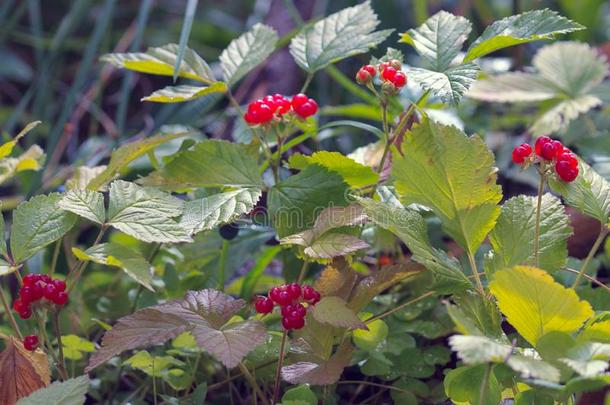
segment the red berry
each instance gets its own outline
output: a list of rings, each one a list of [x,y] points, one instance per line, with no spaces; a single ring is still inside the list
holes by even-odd
[[[258,297],[255,302],[255,308],[257,313],[266,314],[270,313],[273,311],[274,305],[272,300],[266,297]]]
[[[21,319],[25,320],[28,319],[32,316],[32,312],[30,307],[24,307],[26,308],[22,308],[22,310],[18,312],[19,315]]]
[[[32,302],[36,301],[34,288],[26,285],[24,285],[19,292],[20,299],[25,303],[28,304]]]
[[[255,118],[248,110],[244,115],[244,120],[250,125],[256,125],[257,123]]]
[[[570,152],[561,152],[557,157],[557,161],[567,161],[572,168],[577,168],[578,166],[578,160],[575,154],[574,154]]]
[[[52,282],[52,278],[48,275],[44,274],[40,274],[39,276],[39,280],[45,283],[50,283]]]
[[[275,94],[273,97],[277,106],[278,106],[277,112],[280,114],[284,114],[290,111],[291,105],[291,104],[290,100],[279,94]]]
[[[282,290],[278,295],[278,299],[277,303],[282,307],[288,305],[292,302],[292,298],[289,292],[285,290]]]
[[[38,274],[33,273],[29,273],[23,277],[23,282],[24,286],[31,286],[39,279]]]
[[[28,308],[30,306],[28,304],[20,299],[18,299],[13,302],[13,309],[18,313],[19,313]]]
[[[555,165],[555,170],[558,176],[565,182],[571,182],[575,180],[579,173],[578,167],[573,167],[568,160],[558,160]]]
[[[378,262],[379,266],[384,266],[392,264],[392,259],[389,257],[385,255],[381,255],[379,258]]]
[[[290,330],[293,328],[292,323],[289,317],[283,317],[282,320],[282,326],[283,326],[285,330]]]
[[[387,62],[383,62],[379,64],[378,67],[379,72],[383,72],[387,67],[390,67],[390,64]]]
[[[542,157],[541,152],[542,154],[542,146],[552,141],[552,139],[546,136],[540,136],[535,142],[535,152],[537,155]]]
[[[53,284],[47,284],[44,289],[43,294],[44,294],[44,298],[50,301],[54,301],[56,296],[58,292],[56,288]]]
[[[66,287],[66,283],[62,280],[56,279],[52,281],[52,283],[58,291],[65,291]]]
[[[308,285],[304,285],[302,288],[302,291],[304,300],[308,301],[312,299],[315,295],[316,291],[315,290],[312,286]]]
[[[65,305],[68,301],[69,298],[68,293],[64,292],[65,291],[60,291],[59,293],[58,291],[53,301],[56,305],[60,305],[61,306]]]
[[[561,154],[564,148],[563,144],[559,141],[557,140],[553,140],[550,144],[553,148],[553,158],[555,158],[560,154]]]
[[[274,287],[272,288],[271,288],[268,294],[268,297],[274,302],[279,304],[279,295],[282,290],[278,287]]]
[[[307,309],[301,304],[296,304],[292,305],[292,312],[294,312],[298,313],[301,317],[305,317],[307,313]]]
[[[372,77],[376,76],[376,71],[374,66],[370,65],[365,65],[361,67],[361,70],[363,70],[369,73]]]
[[[304,326],[305,322],[304,317],[295,312],[292,312],[287,318],[293,330],[294,329],[300,329]]]
[[[23,344],[25,349],[29,351],[34,351],[38,347],[39,341],[37,336],[35,335],[29,335],[24,337]]]
[[[287,293],[288,292],[293,300],[297,300],[301,298],[301,293],[302,293],[300,285],[296,283],[294,283],[286,286]]]
[[[312,298],[308,301],[313,305],[317,304],[320,301],[321,297],[320,293],[316,291],[314,291],[314,294]]]
[[[305,103],[309,101],[309,99],[306,95],[302,93],[297,93],[299,94],[294,95],[291,101],[291,102],[293,109],[296,107],[300,106]]]
[[[388,81],[392,82],[394,78],[397,73],[397,70],[391,66],[387,66],[382,72],[382,77],[387,81]]]
[[[293,106],[294,112],[302,118],[306,118],[313,115],[317,112],[318,108],[317,104],[314,99],[309,99],[308,101],[302,104],[295,107],[293,104]]]
[[[47,284],[43,281],[41,280],[37,280],[32,287],[34,296],[34,301],[36,301],[42,299],[44,295],[44,290]]]
[[[361,69],[357,72],[356,77],[356,81],[360,84],[365,84],[369,83],[372,79],[371,75],[368,71]]]
[[[407,80],[407,78],[405,74],[399,71],[399,72],[396,73],[392,81],[392,82],[397,88],[401,88],[402,87],[406,84]]]
[[[518,146],[513,150],[512,154],[512,158],[513,162],[517,164],[521,164],[524,163],[525,159],[529,157],[532,153],[532,149],[530,145],[525,143]]]
[[[284,317],[288,316],[294,309],[295,306],[291,304],[281,307],[280,314]]]

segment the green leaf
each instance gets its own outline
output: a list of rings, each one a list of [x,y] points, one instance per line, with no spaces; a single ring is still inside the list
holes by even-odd
[[[291,388],[285,391],[284,395],[282,397],[282,403],[286,404],[286,401],[297,401],[306,405],[318,405],[318,400],[314,392],[306,385],[299,385],[299,386]]]
[[[608,367],[608,360],[610,360],[610,344],[606,344],[593,342],[583,343],[573,348],[568,352],[566,357],[559,359],[559,360],[575,371],[581,376],[586,377],[593,377],[601,375],[604,375]]]
[[[86,394],[89,388],[90,381],[88,376],[84,375],[79,377],[70,379],[65,381],[57,381],[46,387],[38,390],[34,392],[27,397],[20,399],[16,405],[38,405],[42,404],[49,405],[81,405],[85,403],[86,398]]]
[[[219,140],[207,140],[196,144],[191,150],[181,151],[162,169],[141,180],[143,184],[153,186],[170,186],[170,188],[206,187],[229,187],[262,188],[263,184],[258,170],[257,157],[248,146]]]
[[[504,204],[496,225],[490,234],[489,239],[493,249],[486,258],[485,263],[486,270],[489,275],[503,268],[507,268],[532,261],[534,257],[534,247],[536,216],[537,197],[530,197],[521,195],[510,199]],[[564,266],[567,260],[567,238],[573,233],[563,205],[557,198],[550,194],[546,194],[542,197],[539,248],[539,267],[549,271],[555,271]]]
[[[374,47],[386,39],[393,30],[374,31],[379,23],[377,16],[372,8],[369,0],[363,3],[353,7],[346,8],[325,18],[306,28],[291,40],[290,47],[290,52],[299,66],[310,73],[312,73],[340,60],[355,55],[368,52],[370,48]]]
[[[15,157],[8,157],[0,160],[0,184],[14,177],[18,173],[24,171],[37,171],[41,169],[44,162],[45,156],[44,151],[37,145],[32,145],[23,153]]]
[[[522,378],[536,378],[554,382],[558,382],[560,377],[559,370],[548,363],[533,357],[529,357],[519,353],[522,349],[517,349],[515,354],[513,346],[503,343],[497,342],[487,337],[481,336],[473,336],[455,335],[449,338],[449,343],[452,349],[457,352],[458,356],[465,364],[470,365],[485,363],[504,363],[509,367],[520,374]]]
[[[142,371],[150,376],[157,377],[161,377],[165,375],[170,367],[184,365],[184,363],[170,356],[151,356],[151,354],[146,351],[139,351],[123,362],[123,365],[128,365],[133,368]]]
[[[236,367],[247,353],[267,340],[267,333],[264,326],[258,321],[230,321],[245,305],[245,301],[236,299],[216,290],[207,289],[199,291],[189,291],[182,300],[172,301],[142,309],[130,315],[120,318],[112,330],[105,333],[100,349],[94,353],[85,371],[88,372],[123,352],[129,350],[161,344],[176,337],[187,330],[195,337],[198,345],[228,368]]]
[[[417,203],[430,207],[440,219],[446,232],[470,253],[474,254],[493,226],[501,210],[498,204],[502,196],[500,186],[496,184],[496,172],[493,155],[479,136],[470,137],[455,127],[443,125],[427,120],[407,133],[403,144],[404,156],[395,153],[392,171],[397,191],[405,204]]]
[[[484,336],[490,337],[496,340],[508,343],[508,340],[501,328],[502,316],[494,302],[482,297],[477,293],[467,291],[463,293],[452,297],[455,305],[447,303],[447,311],[456,326],[456,328],[461,334]]]
[[[549,184],[552,190],[562,196],[568,205],[572,206],[582,213],[596,219],[605,225],[610,227],[610,183],[603,177],[596,172],[588,165],[582,161],[579,161],[579,176],[572,182],[568,183],[552,178],[549,179]]]
[[[106,170],[107,166],[103,165],[99,166],[92,167],[84,166],[79,166],[74,169],[74,173],[71,178],[66,181],[65,185],[67,190],[81,190],[86,189],[91,181],[96,177]],[[100,187],[98,191],[107,191],[105,187]]]
[[[100,60],[111,64],[119,68],[123,68],[144,73],[167,76],[173,76],[174,72],[174,67],[177,61],[179,48],[178,44],[168,44],[161,47],[149,47],[146,53],[114,53],[103,55]],[[214,76],[212,71],[208,64],[194,51],[190,48],[186,48],[178,73],[179,77],[191,79],[207,83],[215,82]]]
[[[333,326],[354,329],[367,329],[367,327],[358,317],[352,309],[348,308],[346,301],[336,296],[328,296],[323,298],[313,307],[312,311],[313,317],[319,322]]]
[[[557,89],[553,86],[545,79],[534,73],[516,72],[510,72],[476,81],[468,91],[466,96],[473,99],[491,102],[505,102],[509,103],[522,102],[533,102],[549,100],[557,97]]]
[[[401,41],[414,47],[417,52],[429,65],[434,70],[438,72],[444,71],[448,68],[459,53],[463,44],[471,31],[472,25],[465,17],[457,16],[445,11],[439,11],[424,22],[421,26],[416,29],[411,29],[401,35]]]
[[[180,225],[185,228],[190,235],[198,233],[202,231],[212,229],[219,225],[232,222],[242,215],[251,211],[261,196],[261,189],[239,189],[232,191],[222,193],[199,199],[186,202],[184,208],[184,213],[180,221]]]
[[[288,163],[291,168],[302,170],[313,164],[317,164],[326,168],[329,170],[338,174],[344,179],[345,183],[352,187],[359,188],[365,187],[376,184],[379,179],[379,174],[375,173],[371,167],[365,166],[338,152],[321,151],[315,153],[310,156],[305,156],[297,153],[291,156]]]
[[[11,266],[8,262],[1,258],[0,259],[0,277],[5,276],[11,274],[16,271],[19,268],[15,266]]]
[[[101,243],[93,246],[85,251],[73,247],[73,253],[79,260],[88,261],[92,261],[100,264],[117,267],[121,269],[137,282],[151,291],[154,291],[152,284],[152,279],[151,266],[140,252],[131,247],[122,244],[114,243]]]
[[[328,232],[315,240],[313,242],[310,246],[305,247],[304,252],[307,256],[317,259],[329,259],[340,256],[344,256],[369,247],[369,244],[363,241],[357,237],[352,235],[336,232]]]
[[[348,366],[352,357],[353,347],[348,340],[340,344],[335,353],[326,358],[322,358],[318,356],[314,356],[309,353],[293,356],[300,360],[288,366],[282,367],[281,372],[282,378],[289,383],[294,384],[328,385],[333,384],[339,380],[344,368]],[[309,318],[305,323],[309,322]]]
[[[95,345],[91,342],[76,335],[72,334],[62,336],[62,343],[63,347],[64,355],[67,359],[74,360],[79,360],[83,358],[83,353],[89,353],[95,351]]]
[[[463,402],[475,405],[496,405],[500,402],[502,388],[492,371],[489,375],[488,384],[483,388],[484,377],[486,370],[490,366],[482,364],[473,366],[461,367],[451,370],[446,374],[444,382],[445,393],[455,402]],[[480,395],[483,389],[485,389],[484,395]],[[484,402],[479,402],[481,397]]]
[[[353,331],[352,336],[353,341],[357,348],[370,352],[375,351],[386,338],[389,331],[388,325],[383,320],[379,319],[367,324],[368,330],[358,329]],[[358,316],[363,321],[370,318],[373,314],[369,313],[362,313]]]
[[[495,22],[486,28],[482,35],[471,44],[464,59],[465,62],[473,60],[493,52],[497,50],[516,45],[533,41],[553,38],[557,35],[585,29],[583,26],[566,18],[561,16],[557,12],[547,9],[542,10],[533,10],[520,14],[511,16]]]
[[[114,151],[106,168],[88,183],[87,189],[97,191],[113,179],[117,173],[123,169],[134,160],[146,154],[154,149],[158,146],[168,141],[193,134],[192,132],[181,132],[181,133],[157,135],[123,145]]]
[[[580,95],[573,99],[560,101],[547,111],[542,114],[532,125],[529,129],[532,135],[536,137],[551,133],[556,132],[563,128],[567,127],[569,123],[575,119],[580,115],[602,104],[602,102],[598,97],[591,95]]]
[[[77,218],[74,214],[65,211],[59,207],[58,203],[63,194],[55,193],[47,195],[38,195],[25,202],[21,203],[13,212],[13,219],[10,242],[13,261],[17,263],[24,261],[46,246],[58,240],[72,228],[76,222]]]
[[[146,242],[172,243],[193,241],[186,230],[172,219],[182,214],[184,201],[153,188],[143,188],[133,183],[117,180],[110,184],[108,214],[108,224],[137,239]]]
[[[497,300],[498,306],[509,322],[533,347],[544,334],[554,331],[572,333],[579,329],[585,320],[592,316],[593,312],[589,303],[585,301],[581,301],[573,289],[567,289],[558,283],[546,272],[537,268],[522,266],[516,266],[510,269],[506,269],[496,272],[490,284],[490,290]]]
[[[214,93],[222,92],[223,94],[227,89],[227,85],[223,82],[216,82],[208,86],[194,86],[188,85],[168,86],[154,92],[148,96],[142,98],[141,101],[157,102],[162,103],[173,103],[189,101]]]
[[[227,48],[220,55],[220,61],[225,81],[230,85],[234,84],[249,72],[264,61],[275,49],[276,44],[278,40],[278,34],[274,29],[266,25],[258,23],[253,26],[252,29],[231,42]]]
[[[77,189],[68,191],[58,203],[58,206],[62,209],[68,211],[102,225],[105,221],[105,216],[104,197],[101,193],[85,189]]]
[[[407,72],[410,79],[418,84],[424,89],[439,97],[444,103],[458,104],[462,97],[476,80],[480,69],[475,63],[467,63],[448,68],[441,72],[419,68],[409,68]]]
[[[249,299],[254,293],[258,283],[267,267],[272,261],[282,250],[282,246],[271,246],[273,247],[266,248],[257,258],[255,265],[249,270],[247,275],[244,278],[239,295],[243,298]]]
[[[425,220],[415,211],[368,199],[357,198],[357,201],[364,206],[366,213],[375,224],[395,234],[404,242],[413,254],[412,259],[424,266],[433,273],[438,284],[434,288],[438,291],[449,291],[453,292],[471,288],[472,284],[462,271],[458,261],[447,256],[445,252],[431,246],[428,235]]]
[[[312,227],[319,210],[329,206],[342,206],[347,205],[345,192],[347,187],[340,176],[318,165],[312,165],[297,174],[286,179],[271,188],[268,195],[268,211],[280,238],[291,235]]]
[[[2,203],[0,200],[0,259],[2,259],[2,255],[4,258],[8,258],[8,254],[6,241],[5,238],[6,236],[4,216],[2,214]]]

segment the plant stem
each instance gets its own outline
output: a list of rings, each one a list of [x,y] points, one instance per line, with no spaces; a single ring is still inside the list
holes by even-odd
[[[478,404],[484,404],[484,402],[486,395],[487,391],[487,387],[489,383],[490,374],[491,374],[492,365],[493,364],[489,363],[486,368],[480,391],[479,399]]]
[[[224,291],[225,281],[225,274],[227,257],[229,244],[228,240],[223,239],[222,246],[220,254],[219,263],[218,288],[220,291]]]
[[[265,405],[269,405],[269,402],[264,395],[253,376],[244,364],[240,362],[239,367],[242,373],[248,381],[251,386],[255,392],[259,397],[261,400]],[[231,380],[230,379],[226,382],[230,382]]]
[[[62,369],[64,374],[68,377],[63,348],[62,338],[60,329],[59,316],[59,311],[53,313],[53,324],[55,333],[57,338],[59,355],[59,360],[58,369]]]
[[[609,292],[610,292],[610,287],[609,287],[601,282],[595,278],[583,273],[582,276],[583,277],[602,288]],[[581,273],[577,270],[569,268],[562,268],[561,270],[570,272],[576,274]]]
[[[240,377],[244,374],[243,371],[239,373],[231,376],[231,377],[221,381],[208,386],[208,392],[215,390],[232,381],[239,378]],[[254,371],[257,369],[263,368],[273,364],[276,362],[276,359],[269,361],[258,366],[252,369]]]
[[[54,351],[50,341],[46,332],[45,321],[43,317],[37,312],[36,316],[38,324],[39,332],[46,348],[49,353],[57,366],[57,369],[63,381],[68,379],[67,373],[62,366]]]
[[[58,259],[61,245],[63,240],[63,238],[61,238],[56,242],[52,258],[51,265],[49,273],[52,276],[55,272]]]
[[[605,238],[608,234],[609,230],[602,223],[599,234],[587,256],[580,269],[572,285],[572,288],[575,288],[578,284],[580,280],[586,272],[588,266],[595,255],[601,244]]]
[[[8,317],[12,327],[16,334],[19,338],[21,341],[23,338],[21,332],[12,312],[12,310],[7,300],[3,289],[1,285],[0,287],[0,300],[1,300],[4,307],[5,313],[7,317]]]
[[[422,295],[393,308],[381,314],[372,317],[366,320],[365,324],[371,323],[375,321],[386,317],[394,313],[399,311],[408,306],[424,299],[435,294],[435,291],[430,291]]]
[[[540,181],[538,189],[537,205],[536,214],[535,230],[534,247],[534,263],[537,268],[539,265],[539,250],[540,228],[541,209],[542,199],[546,178],[544,168],[540,172]]]
[[[284,330],[282,337],[279,354],[275,377],[274,391],[272,403],[274,405],[278,402],[281,380],[281,370],[285,353],[284,354],[287,337],[287,330]]]
[[[474,256],[471,252],[468,252],[468,258],[471,268],[473,274],[477,285],[477,288],[482,296],[484,297],[485,295],[485,291],[480,277],[478,271],[476,263]]]
[[[300,91],[300,93],[305,93],[311,82],[313,78],[313,74],[309,72],[302,87]]]
[[[337,384],[358,384],[377,387],[384,388],[397,391],[400,392],[410,392],[410,391],[397,387],[389,385],[384,385],[384,384],[367,381],[351,380],[341,380],[343,381],[338,381]]]
[[[79,260],[77,265],[68,273],[68,276],[72,276],[73,280],[68,286],[66,290],[68,293],[73,289],[77,282],[80,277],[88,265],[89,261],[81,261]],[[106,230],[108,226],[107,224],[103,224],[92,246],[92,247],[100,243]]]
[[[297,280],[297,284],[301,284],[305,277],[309,263],[308,261],[304,261],[304,262],[299,273]]]

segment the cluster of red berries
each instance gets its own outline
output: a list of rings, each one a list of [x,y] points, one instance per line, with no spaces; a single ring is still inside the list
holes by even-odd
[[[392,59],[392,60],[378,64],[377,66],[369,65],[362,66],[356,75],[357,82],[364,85],[369,84],[379,71],[382,82],[382,87],[384,90],[395,91],[405,86],[407,82],[407,76],[401,71],[402,65],[400,61],[396,59]]]
[[[35,351],[38,346],[39,342],[38,336],[36,335],[29,335],[24,337],[23,342],[24,348],[29,351]]]
[[[542,136],[536,140],[534,148],[535,154],[543,161],[553,162],[556,174],[559,178],[565,182],[571,182],[575,180],[579,173],[578,164],[578,160],[576,156],[570,149],[565,147],[560,141],[552,139],[546,136]],[[516,147],[512,153],[512,159],[514,163],[519,164],[531,163],[536,159],[532,154],[533,151],[530,145],[525,143]]]
[[[315,100],[302,93],[293,96],[291,100],[280,94],[268,95],[261,99],[256,100],[250,103],[244,116],[245,121],[250,125],[259,125],[269,123],[275,119],[281,119],[282,116],[292,111],[299,117],[304,119],[315,114],[318,110],[318,106]]]
[[[66,285],[64,281],[57,279],[53,279],[47,275],[30,273],[23,278],[23,285],[19,292],[19,298],[13,302],[13,308],[19,315],[23,319],[27,319],[31,317],[32,313],[31,305],[43,299],[58,306],[62,306],[66,304],[68,300],[68,293],[65,291]]]
[[[282,324],[285,330],[300,329],[304,326],[307,309],[302,303],[306,303],[309,307],[320,301],[320,293],[311,286],[307,285],[300,286],[299,284],[293,283],[271,288],[267,297],[263,296],[259,296],[255,302],[255,308],[258,313],[265,314],[271,313],[276,305],[280,306],[280,310],[282,317]]]

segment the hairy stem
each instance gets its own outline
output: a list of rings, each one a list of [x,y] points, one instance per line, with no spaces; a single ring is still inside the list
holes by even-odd
[[[538,189],[537,203],[536,214],[535,227],[534,250],[534,263],[537,268],[539,265],[539,254],[540,224],[541,212],[542,196],[543,196],[546,177],[544,170],[544,167],[540,172],[540,181]]]
[[[600,231],[593,245],[581,267],[572,285],[572,288],[575,288],[578,284],[583,276],[584,276],[589,265],[594,256],[597,251],[607,235],[608,235],[609,229],[602,224],[600,228]]]
[[[269,402],[260,388],[257,383],[255,379],[252,375],[248,369],[244,364],[240,362],[239,367],[241,371],[244,376],[248,381],[252,388],[261,400],[265,405],[269,405]],[[233,381],[230,378],[227,382]]]
[[[1,300],[4,307],[5,313],[9,320],[13,329],[21,341],[23,338],[21,332],[12,312],[11,308],[7,300],[2,287],[0,285],[0,300]]]
[[[285,354],[284,354],[287,337],[287,330],[284,330],[282,337],[277,365],[275,377],[274,390],[272,404],[276,404],[279,398],[279,394],[281,382],[281,370]]]
[[[435,291],[429,291],[429,292],[397,306],[381,314],[372,317],[366,320],[365,324],[371,323],[375,321],[386,317],[392,314],[401,310],[410,305],[420,301],[435,294]]]

